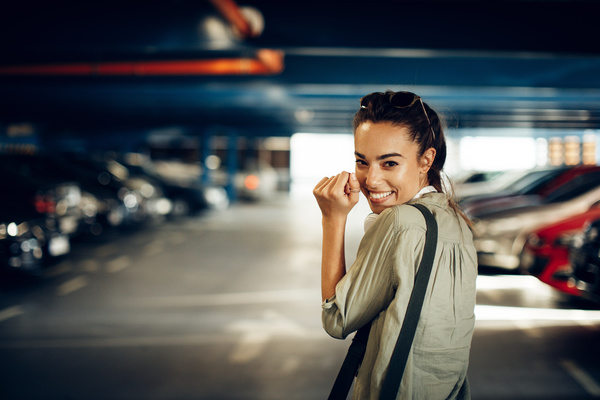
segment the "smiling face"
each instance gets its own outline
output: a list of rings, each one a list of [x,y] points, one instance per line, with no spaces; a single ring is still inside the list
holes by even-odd
[[[418,155],[419,145],[411,140],[406,127],[396,126],[386,122],[380,123],[374,123],[367,121],[357,127],[354,137],[355,144],[356,166],[355,172],[363,193],[368,200],[371,210],[378,214],[387,208],[408,202],[424,187],[428,185],[427,173],[435,156],[435,149],[428,149],[423,156],[419,159]]]

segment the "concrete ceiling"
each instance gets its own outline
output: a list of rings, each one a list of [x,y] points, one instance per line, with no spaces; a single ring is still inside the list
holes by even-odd
[[[481,128],[542,128],[550,130],[600,129],[600,24],[596,23],[600,3],[593,1],[332,1],[277,1],[249,0],[239,4],[260,35],[242,38],[233,34],[222,13],[207,0],[119,1],[101,2],[21,2],[10,7],[0,17],[0,124],[31,122],[50,133],[68,130],[85,134],[113,129],[142,129],[178,125],[203,131],[218,126],[247,135],[289,135],[295,132],[348,132],[351,118],[364,94],[388,89],[415,91],[445,116],[449,126]],[[125,63],[168,65],[167,72],[154,73],[139,69],[105,71]],[[209,72],[181,73],[182,64],[211,61]],[[223,60],[242,62],[241,70],[217,70],[216,63]],[[248,65],[256,65],[266,68],[254,70]]]

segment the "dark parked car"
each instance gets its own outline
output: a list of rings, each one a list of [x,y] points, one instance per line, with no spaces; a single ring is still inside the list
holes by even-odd
[[[75,180],[79,182],[83,191],[89,194],[96,200],[84,207],[84,214],[89,218],[83,228],[84,232],[88,230],[95,235],[108,228],[114,228],[141,219],[136,216],[137,208],[127,206],[126,200],[130,197],[131,190],[123,183],[114,177],[103,168],[97,167],[87,161],[85,157],[72,154],[59,154],[57,155],[43,155],[43,162],[57,173]]]
[[[31,273],[38,273],[48,260],[70,253],[70,243],[69,232],[73,232],[76,227],[76,222],[67,214],[69,201],[68,197],[77,193],[76,187],[69,183],[38,182],[27,176],[20,175],[9,169],[1,169],[2,188],[0,198],[0,265],[4,268],[15,269]]]
[[[82,217],[81,200],[81,189],[78,182],[70,178],[58,175],[51,170],[35,162],[33,157],[16,155],[1,155],[0,160],[0,175],[7,184],[3,186],[1,196],[6,197],[19,198],[29,206],[42,215],[48,216],[56,220],[58,232],[69,235],[76,234]]]
[[[595,219],[585,231],[582,244],[572,251],[571,261],[573,266],[572,284],[577,287],[584,296],[600,304],[600,219]]]
[[[60,158],[42,154],[34,155],[12,155],[3,157],[3,162],[22,171],[26,170],[31,174],[36,174],[40,180],[47,182],[56,181],[67,181],[76,183],[80,190],[79,201],[77,205],[79,217],[79,225],[76,231],[69,233],[74,236],[80,233],[100,233],[103,219],[115,220],[115,218],[105,218],[108,213],[113,212],[112,202],[116,202],[116,195],[98,182],[97,178],[87,180],[81,170],[63,162]]]
[[[114,193],[113,200],[106,208],[106,219],[112,226],[125,225],[135,225],[145,222],[159,220],[167,214],[171,207],[171,203],[164,195],[161,188],[156,186],[146,178],[134,175],[123,165],[113,160],[106,160],[100,157],[91,157],[86,155],[69,153],[53,156],[55,164],[60,164],[62,168],[70,169],[75,179],[91,185],[91,182],[100,184]]]

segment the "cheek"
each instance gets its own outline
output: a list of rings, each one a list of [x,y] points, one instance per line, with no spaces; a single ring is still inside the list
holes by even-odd
[[[355,174],[360,186],[363,187],[365,184],[366,179],[366,175],[362,170],[361,172],[358,168],[356,169],[355,170]]]
[[[355,167],[355,174],[358,180],[363,179],[367,176],[366,175],[365,172],[363,168],[359,168],[359,167],[357,164]]]
[[[392,177],[390,177],[390,181],[394,182],[395,185],[400,188],[405,188],[407,189],[412,187],[419,182],[419,174],[417,169],[409,168],[404,168]]]

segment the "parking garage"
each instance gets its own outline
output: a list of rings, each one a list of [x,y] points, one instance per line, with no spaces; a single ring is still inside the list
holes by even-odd
[[[597,362],[600,328],[598,238],[600,107],[599,44],[588,39],[597,37],[596,2],[538,1],[463,2],[457,1],[290,2],[209,0],[201,1],[21,3],[7,7],[0,34],[0,168],[2,172],[0,242],[0,399],[326,399],[351,340],[336,340],[325,334],[320,321],[321,216],[311,190],[322,177],[353,170],[355,161],[351,121],[364,94],[391,89],[413,91],[444,117],[448,147],[446,170],[457,199],[475,224],[478,262],[476,321],[468,372],[473,399],[591,399],[600,397],[600,369]],[[346,233],[346,259],[352,261],[364,232],[363,223],[370,208],[363,197],[349,215]]]

